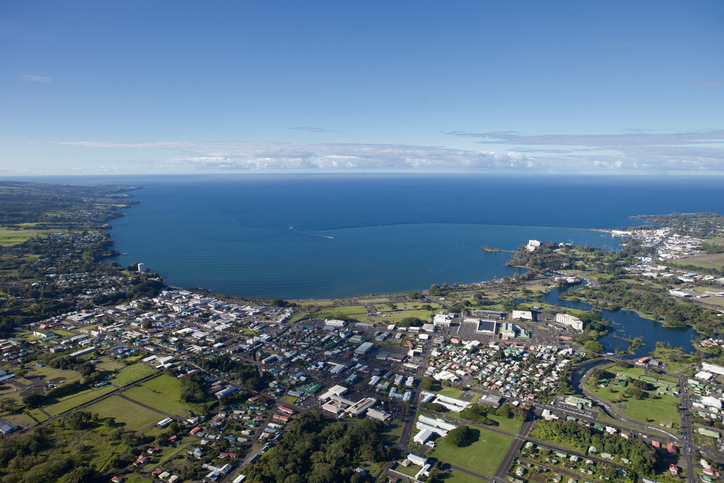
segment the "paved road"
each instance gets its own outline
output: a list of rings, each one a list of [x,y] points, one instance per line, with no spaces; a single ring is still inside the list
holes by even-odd
[[[535,420],[534,418],[529,418],[529,420],[525,421],[515,438],[510,448],[509,449],[495,474],[495,478],[503,479],[517,456],[533,425]]]

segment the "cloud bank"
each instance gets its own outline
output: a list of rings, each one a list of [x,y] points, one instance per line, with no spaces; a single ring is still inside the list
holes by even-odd
[[[453,131],[444,133],[450,136],[476,139],[476,143],[502,149],[480,151],[430,146],[372,144],[251,142],[205,142],[171,141],[123,143],[113,142],[66,142],[54,144],[122,150],[120,157],[136,165],[131,169],[153,172],[224,171],[353,171],[515,171],[540,172],[569,174],[594,172],[625,173],[651,173],[662,174],[674,172],[701,173],[724,173],[724,129],[698,132],[660,133],[630,131],[617,134],[587,135],[525,135],[514,132],[481,132]],[[150,159],[129,161],[122,151],[131,150],[154,150],[163,153]]]
[[[522,168],[537,167],[535,159],[522,153],[507,153],[483,152],[419,146],[364,144],[311,144],[264,142],[175,142],[120,143],[100,142],[66,142],[58,144],[98,148],[124,148],[161,150],[184,154],[168,158],[165,163],[169,166],[184,167],[200,170],[419,170]]]
[[[661,171],[724,171],[724,129],[692,132],[662,133],[642,131],[631,131],[617,134],[579,135],[554,134],[546,135],[524,135],[514,132],[480,132],[452,131],[444,133],[450,136],[481,139],[476,143],[486,145],[504,145],[517,152],[535,156],[539,164],[543,165],[575,168],[583,170],[590,169],[603,169]]]

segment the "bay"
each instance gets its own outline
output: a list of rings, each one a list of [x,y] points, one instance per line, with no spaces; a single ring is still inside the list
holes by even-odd
[[[629,219],[631,215],[705,211],[724,212],[724,197],[720,196],[721,178],[672,178],[557,176],[517,177],[481,175],[282,175],[230,175],[52,178],[43,181],[143,185],[143,189],[131,193],[141,203],[125,211],[126,217],[112,221],[112,233],[122,266],[141,261],[162,275],[171,286],[204,287],[216,292],[283,299],[326,298],[425,289],[433,283],[469,283],[511,275],[516,270],[504,266],[508,252],[489,253],[480,249],[481,244],[512,251],[530,239],[614,248],[619,241],[591,229],[639,224]]]

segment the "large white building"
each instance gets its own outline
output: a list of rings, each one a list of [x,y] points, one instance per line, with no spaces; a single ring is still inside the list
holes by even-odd
[[[531,311],[512,310],[512,319],[517,320],[528,320],[532,321],[533,320],[533,316]]]
[[[702,369],[705,371],[721,375],[724,375],[724,367],[706,362],[702,362]]]
[[[571,327],[577,331],[583,331],[583,322],[576,317],[568,314],[562,314],[558,313],[560,314],[556,314],[555,322],[563,324]]]

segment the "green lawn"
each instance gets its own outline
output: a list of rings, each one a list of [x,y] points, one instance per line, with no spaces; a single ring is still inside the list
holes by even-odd
[[[56,379],[64,379],[66,383],[80,379],[81,375],[77,371],[57,369],[48,366],[38,367],[33,364],[29,364],[25,367],[29,369],[29,373],[24,377],[25,381],[21,380],[24,383],[30,383],[30,381],[39,377],[45,381],[50,381]]]
[[[678,426],[680,423],[680,414],[674,403],[678,406],[679,398],[667,395],[658,396],[651,392],[648,398],[640,400],[636,400],[631,397],[624,397],[623,403],[629,407],[625,410],[618,409],[631,418],[637,420],[651,423],[654,426],[659,427],[659,424],[672,422]],[[616,385],[611,386],[610,388],[602,388],[587,384],[587,389],[599,397],[616,405],[613,401],[617,401],[621,395],[625,395],[624,390]]]
[[[404,425],[404,422],[400,420],[394,420],[389,424],[382,430],[380,435],[384,442],[388,445],[393,445],[399,443],[401,438]]]
[[[126,367],[116,374],[115,378],[112,382],[117,385],[123,387],[131,384],[146,377],[156,373],[158,370],[151,366],[140,364],[136,364]]]
[[[177,378],[164,374],[140,385],[125,391],[124,395],[130,398],[148,405],[168,414],[185,416],[189,410],[195,407],[180,401],[180,393],[181,383]]]
[[[464,391],[455,388],[449,387],[443,387],[439,390],[434,392],[449,397],[456,398],[460,398]]]
[[[680,414],[674,405],[675,402],[678,407],[680,399],[672,396],[666,395],[650,397],[646,399],[637,401],[632,399],[627,400],[628,408],[625,412],[628,416],[637,420],[650,422],[654,426],[659,427],[660,423],[668,424],[673,421],[677,428],[680,427]]]
[[[511,437],[483,429],[471,428],[474,442],[467,447],[461,448],[453,446],[443,438],[437,439],[437,446],[429,456],[476,473],[486,476],[492,476],[497,470],[514,439]]]
[[[495,426],[496,428],[509,433],[516,434],[519,432],[524,422],[514,418],[507,418],[498,416],[494,414],[489,413],[487,417],[497,422],[498,422],[498,426]]]
[[[110,359],[111,358],[103,357],[99,360],[103,361],[95,365],[98,368],[106,371],[115,372],[123,369],[126,367],[125,365]]]
[[[366,314],[367,312],[366,308],[364,306],[358,305],[354,305],[356,306],[344,306],[336,308],[340,313],[345,314]]]
[[[57,415],[86,403],[90,402],[104,395],[114,391],[117,388],[110,386],[106,386],[89,392],[85,392],[76,397],[70,398],[44,408],[46,412],[52,415]]]
[[[480,483],[481,480],[477,478],[461,472],[457,472],[453,471],[455,472],[449,473],[439,474],[438,478],[446,483]]]
[[[123,429],[136,431],[162,420],[165,416],[145,408],[132,402],[117,396],[112,396],[87,408],[87,410],[98,414],[101,419],[111,417],[115,418],[116,423],[121,423],[125,425]]]
[[[42,423],[48,419],[48,416],[38,409],[34,409],[29,411],[31,415],[38,423]]]

